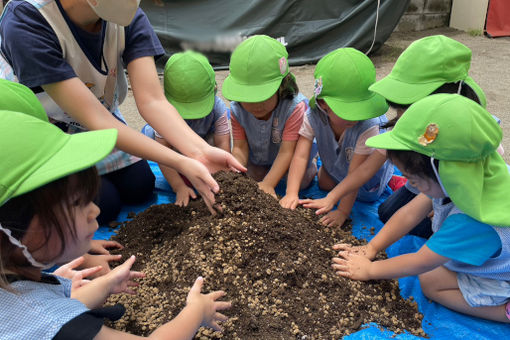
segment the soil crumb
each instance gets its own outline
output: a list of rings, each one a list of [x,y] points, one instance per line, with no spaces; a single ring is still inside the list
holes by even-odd
[[[125,223],[114,238],[126,247],[120,252],[126,258],[134,253],[137,257],[134,269],[144,271],[147,277],[141,280],[137,295],[119,295],[110,297],[108,303],[124,303],[127,314],[111,326],[139,335],[148,335],[159,326],[176,316],[183,307],[190,287],[199,275],[205,278],[204,292],[223,289],[234,306],[225,312],[230,318],[224,325],[224,333],[201,327],[195,339],[335,339],[359,330],[364,324],[373,322],[397,333],[408,332],[415,335],[425,336],[421,326],[423,315],[418,312],[416,302],[401,298],[397,280],[389,280],[362,282],[349,280],[336,276],[330,265],[335,252],[331,247],[334,243],[345,242],[357,244],[364,243],[351,235],[349,226],[342,228],[327,228],[319,224],[314,212],[303,208],[293,211],[281,208],[276,200],[258,189],[257,183],[242,174],[221,172],[215,175],[221,189],[216,199],[224,212],[212,217],[202,201],[194,201],[186,209],[170,204],[152,206]]]

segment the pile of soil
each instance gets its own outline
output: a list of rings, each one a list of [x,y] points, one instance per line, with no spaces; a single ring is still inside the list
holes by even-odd
[[[202,327],[197,334],[197,339],[310,339],[337,338],[357,330],[365,323],[374,322],[398,333],[406,331],[416,335],[425,335],[421,327],[422,316],[418,311],[415,301],[401,299],[397,280],[361,282],[337,277],[331,267],[331,259],[335,254],[331,247],[335,243],[344,242],[362,244],[350,234],[349,228],[326,228],[318,223],[314,212],[303,208],[293,211],[281,208],[275,199],[259,190],[255,182],[242,174],[222,172],[214,176],[222,188],[216,198],[224,212],[212,218],[202,201],[195,201],[184,209],[171,204],[152,206],[123,225],[114,239],[126,246],[122,252],[125,258],[132,254],[138,256],[134,268],[147,273],[135,296],[126,295],[114,296],[109,299],[110,303],[122,303],[127,307],[126,315],[112,326],[139,335],[147,335],[160,325],[175,317],[184,306],[189,288],[199,275],[205,278],[204,292],[215,290],[225,290],[234,307],[224,313],[231,317],[224,325],[223,334]]]

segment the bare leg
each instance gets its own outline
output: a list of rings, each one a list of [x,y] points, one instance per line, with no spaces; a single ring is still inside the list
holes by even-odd
[[[327,191],[331,191],[338,183],[332,178],[331,177],[324,168],[325,167],[321,167],[319,170],[318,175],[318,185],[320,189]]]
[[[311,165],[307,168],[302,180],[300,184],[300,190],[307,188],[310,184],[317,173],[317,170],[316,161],[314,160]]]
[[[448,308],[458,312],[477,317],[490,320],[508,323],[510,322],[505,313],[505,305],[480,307],[472,307],[467,304],[458,286],[456,273],[449,270],[442,266],[429,272],[420,275],[419,277],[422,290],[425,296],[434,301]]]

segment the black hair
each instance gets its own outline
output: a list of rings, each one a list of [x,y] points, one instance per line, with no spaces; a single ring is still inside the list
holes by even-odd
[[[393,162],[396,160],[403,166],[405,171],[410,174],[416,175],[420,177],[426,177],[431,179],[437,182],[434,170],[430,162],[431,158],[423,154],[414,151],[400,150],[387,150],[388,159]],[[434,159],[434,164],[437,170],[439,166],[439,160]]]
[[[283,78],[278,91],[278,97],[280,100],[283,99],[293,99],[295,95],[299,94],[299,89],[295,78],[290,72]]]
[[[73,206],[90,204],[96,196],[99,188],[99,178],[95,166],[49,183],[32,191],[10,199],[0,207],[0,222],[3,228],[9,229],[14,237],[19,240],[24,236],[33,218],[37,216],[43,229],[43,237],[41,247],[54,235],[58,236],[61,245],[58,257],[64,252],[66,243],[71,240],[66,240],[65,231],[69,230],[72,238],[76,238],[76,227],[74,223]],[[6,269],[19,275],[26,276],[27,269],[33,268],[24,257],[20,258],[15,254],[18,247],[12,244],[3,232],[0,232],[0,289],[8,286],[4,273]]]

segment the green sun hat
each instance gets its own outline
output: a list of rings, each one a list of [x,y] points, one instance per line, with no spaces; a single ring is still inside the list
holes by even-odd
[[[48,121],[47,115],[42,105],[34,93],[27,87],[19,83],[3,79],[0,79],[0,91],[1,95],[0,106],[0,110],[5,110],[25,113],[44,121]]]
[[[422,98],[429,95],[445,83],[451,83],[466,79],[470,66],[472,53],[468,47],[457,41],[443,35],[434,35],[417,40],[408,46],[398,58],[390,74],[371,86],[370,90],[380,94],[388,100],[395,103],[404,105],[411,104]]]
[[[174,53],[168,60],[165,66],[164,75],[164,90],[166,98],[176,109],[184,119],[200,119],[210,114],[214,107],[216,83],[215,78],[215,73],[207,58],[198,52],[190,51]]]
[[[388,106],[386,100],[381,96],[369,90],[369,86],[375,82],[376,78],[375,68],[371,60],[363,53],[353,48],[340,48],[325,55],[317,64],[314,72],[315,82],[314,94],[310,101],[310,107],[315,108],[317,99],[323,99],[337,116],[343,119],[353,121],[360,121],[380,116],[388,110]]]
[[[229,67],[230,71],[222,86],[222,93],[225,98],[232,101],[253,103],[267,100],[276,93],[284,77],[289,74],[288,55],[287,51],[284,45],[278,41],[266,35],[256,35],[247,39],[237,46],[231,56]]]
[[[92,166],[109,154],[116,142],[117,130],[113,129],[92,131],[70,135],[65,133],[54,125],[29,115],[19,112],[0,110],[0,134],[2,141],[0,151],[0,174],[0,205],[4,204],[10,198],[24,194],[60,178]]]
[[[496,226],[510,226],[510,175],[505,162],[497,151],[502,138],[502,129],[487,111],[475,102],[465,97],[455,94],[435,94],[420,100],[413,104],[398,121],[392,131],[369,138],[365,144],[370,147],[395,150],[411,150],[439,160],[439,177],[448,195],[459,209],[476,220]]]

